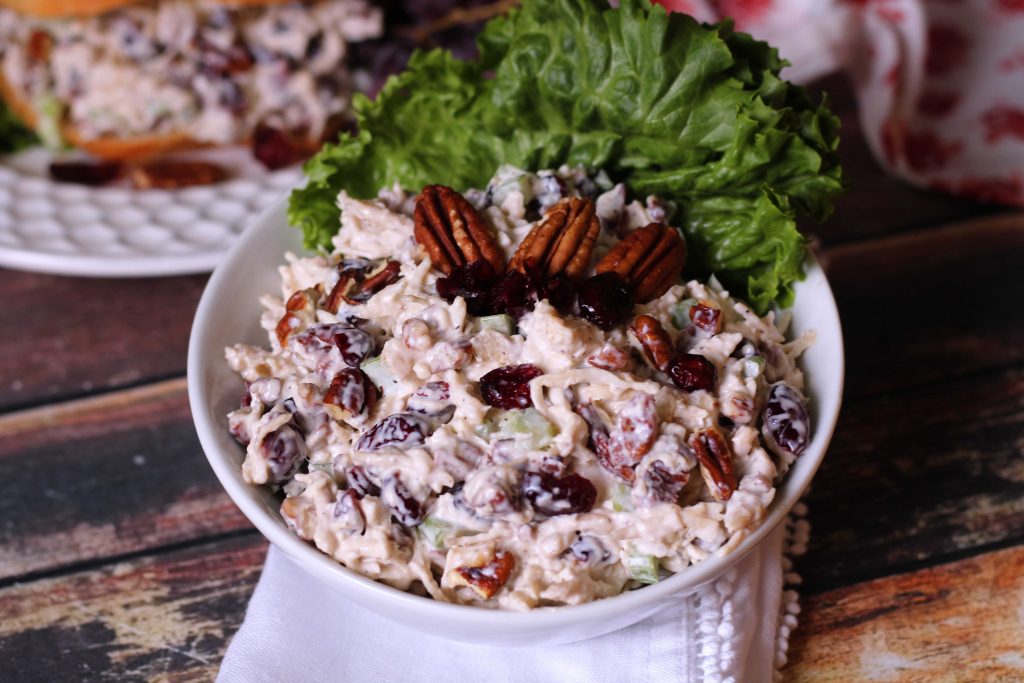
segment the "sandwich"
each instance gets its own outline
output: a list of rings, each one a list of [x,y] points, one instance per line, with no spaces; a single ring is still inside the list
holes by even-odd
[[[255,155],[274,167],[316,149],[322,141],[347,124],[354,74],[345,67],[351,43],[379,37],[382,29],[381,11],[366,0],[310,0],[303,2],[269,0],[0,0],[0,96],[19,119],[50,147],[76,147],[102,159],[129,162],[190,148],[256,143]]]

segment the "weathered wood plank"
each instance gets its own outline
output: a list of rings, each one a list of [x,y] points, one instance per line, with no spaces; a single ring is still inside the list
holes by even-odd
[[[0,326],[0,405],[0,411],[16,406],[28,405],[183,374],[191,320],[207,276],[128,280],[66,278],[0,269],[0,291],[4,324]]]
[[[796,565],[803,574],[807,591],[818,591],[896,570],[902,564],[932,559],[994,543],[1024,538],[1024,370],[1016,369],[866,401],[854,402],[844,408],[832,445],[813,483],[808,499],[812,536],[807,555]]]
[[[1024,212],[984,218],[945,227],[833,248],[824,254],[826,269],[836,297],[846,341],[848,396],[872,395],[1024,362],[1024,316],[1018,303],[1024,300]]]
[[[0,480],[5,484],[0,501],[0,579],[82,561],[123,554],[248,527],[248,523],[222,490],[200,449],[188,410],[184,379],[171,381],[0,417]]]
[[[810,227],[809,232],[815,235],[826,245],[865,239],[962,220],[974,216],[1005,211],[1003,207],[981,204],[934,191],[920,189],[887,173],[872,155],[864,137],[857,114],[857,102],[845,76],[837,75],[822,80],[810,87],[813,94],[825,92],[829,95],[832,111],[840,118],[842,126],[839,153],[848,187],[837,202],[834,214],[823,225]]]
[[[797,629],[792,636],[785,680],[822,682],[881,681],[896,683],[959,683],[965,681],[1024,681],[1024,547],[1017,547],[952,563],[846,587],[805,600]]]
[[[85,680],[96,681],[210,681],[214,677],[229,640],[239,626],[265,557],[266,543],[256,535],[110,566],[97,570],[0,589],[0,680],[24,683]]]

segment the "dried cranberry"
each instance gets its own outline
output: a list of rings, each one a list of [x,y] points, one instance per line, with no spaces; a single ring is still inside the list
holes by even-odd
[[[716,383],[717,373],[715,366],[703,356],[696,354],[681,354],[671,362],[667,371],[674,384],[681,389],[688,392],[701,390],[713,391]]]
[[[650,465],[643,474],[643,479],[650,497],[654,500],[661,502],[677,503],[680,494],[689,480],[689,473],[685,471],[673,473],[663,461],[657,460]]]
[[[586,565],[598,565],[606,562],[610,559],[611,555],[598,538],[592,535],[581,535],[579,531],[575,531],[576,539],[571,545],[568,551],[576,560]]]
[[[554,516],[587,512],[592,509],[597,497],[596,489],[591,481],[578,474],[569,474],[560,478],[541,472],[528,472],[524,475],[521,486],[523,494],[531,503],[536,511],[548,516]]]
[[[319,349],[323,350],[333,346],[338,349],[345,364],[352,368],[358,368],[364,360],[375,352],[375,344],[371,335],[364,331],[343,323],[314,325],[295,337],[296,342],[311,350]]]
[[[575,293],[568,279],[559,275],[549,277],[539,270],[528,268],[525,274],[515,269],[509,270],[493,289],[491,296],[491,311],[498,313],[505,313],[517,319],[521,318],[526,312],[531,311],[539,301],[546,300],[559,311],[566,313],[571,310]]]
[[[480,380],[481,393],[484,401],[489,405],[507,410],[528,408],[533,406],[530,394],[529,381],[543,374],[541,370],[532,364],[522,364],[515,366],[504,366],[491,371],[484,375]]]
[[[356,368],[345,368],[334,376],[328,389],[323,398],[324,407],[337,419],[341,419],[350,415],[359,415],[371,409],[378,397],[377,388],[362,371]]]
[[[379,450],[386,447],[391,447],[403,450],[409,448],[422,445],[432,430],[429,423],[424,417],[411,413],[396,413],[385,418],[361,435],[356,444],[356,450],[370,452]]]
[[[420,502],[416,499],[402,482],[398,473],[386,478],[382,483],[380,496],[382,501],[399,523],[408,527],[416,526],[423,521],[423,510]]]
[[[580,316],[602,329],[609,330],[625,322],[633,311],[633,304],[630,289],[625,281],[616,272],[606,272],[587,279],[580,286],[578,296]]]
[[[363,361],[375,351],[374,339],[367,332],[351,327],[342,327],[333,330],[331,337],[335,346],[341,354],[342,358],[349,367],[358,368]]]
[[[307,452],[305,441],[296,429],[286,424],[277,430],[266,435],[260,445],[261,452],[266,461],[270,470],[272,483],[279,484],[286,482],[296,472],[302,461],[306,458]]]
[[[58,181],[93,186],[99,186],[112,182],[120,175],[122,168],[119,163],[108,161],[55,161],[50,164],[49,169],[51,177]]]
[[[449,402],[450,396],[449,384],[442,381],[428,382],[416,390],[409,398],[407,404],[407,409],[412,412],[419,413],[439,422],[446,423],[452,419],[456,407]]]
[[[792,455],[800,455],[807,447],[810,435],[810,422],[805,399],[799,391],[788,385],[780,382],[773,385],[770,390],[767,403],[763,415],[763,432],[770,447],[776,452],[782,451]]]
[[[342,527],[361,534],[365,533],[366,525],[366,519],[360,503],[360,495],[355,491],[350,489],[340,493],[333,507],[333,515],[340,523]]]
[[[362,497],[367,496],[379,496],[381,491],[378,485],[371,481],[363,467],[356,465],[350,468],[345,472],[349,487]]]
[[[443,486],[440,492],[440,495],[451,494],[454,496],[463,490],[465,485],[465,481],[457,481],[451,486]]]
[[[286,132],[281,129],[262,124],[256,127],[252,137],[252,151],[253,157],[270,170],[274,170],[290,166],[300,161],[305,155],[296,140]]]
[[[436,282],[437,294],[450,303],[458,297],[464,298],[469,313],[476,315],[487,315],[494,312],[492,302],[492,292],[499,277],[492,266],[485,259],[480,259],[454,269],[447,277],[439,278]]]

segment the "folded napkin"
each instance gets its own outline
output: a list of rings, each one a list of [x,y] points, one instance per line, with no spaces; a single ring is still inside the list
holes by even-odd
[[[793,64],[783,73],[788,79],[804,82],[841,68],[850,75],[857,95],[862,130],[877,159],[887,170],[916,184],[980,200],[1024,206],[1024,0],[654,0],[670,10],[688,13],[705,22],[732,16],[738,30],[748,32],[778,47],[781,55]]]
[[[678,600],[639,624],[595,639],[551,647],[505,648],[452,642],[402,627],[342,598],[272,546],[242,626],[231,643],[218,676],[219,683],[288,682],[460,683],[523,682],[656,683],[660,682],[753,683],[772,681],[785,662],[789,631],[796,625],[797,595],[783,585],[793,581],[787,554],[799,553],[806,541],[806,521],[791,521],[777,529],[734,568],[695,594]]]

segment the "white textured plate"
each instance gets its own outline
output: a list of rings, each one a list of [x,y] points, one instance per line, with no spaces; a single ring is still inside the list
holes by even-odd
[[[232,148],[190,153],[187,157],[215,162],[229,170],[230,179],[214,185],[172,190],[135,190],[125,182],[100,188],[53,181],[47,173],[52,154],[44,149],[31,149],[16,155],[0,157],[0,266],[54,274],[106,277],[134,277],[208,272],[214,269],[246,225],[302,178],[298,166],[269,173],[258,164],[246,149]]]

